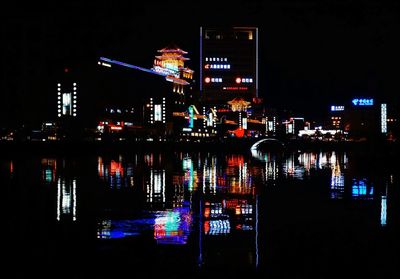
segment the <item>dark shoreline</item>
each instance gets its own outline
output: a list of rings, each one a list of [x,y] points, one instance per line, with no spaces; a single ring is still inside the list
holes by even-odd
[[[48,142],[0,142],[0,154],[5,155],[49,154],[62,155],[72,155],[117,152],[171,152],[178,151],[189,152],[204,151],[217,153],[222,152],[245,153],[249,152],[251,147],[255,141],[254,139],[230,139],[225,141],[207,142],[137,142],[91,142],[87,141],[75,142],[60,141]],[[268,152],[268,151],[289,152],[297,151],[304,152],[329,151],[348,151],[363,155],[382,157],[395,157],[400,155],[400,145],[396,142],[379,141],[373,142],[315,142],[295,140],[284,142],[269,142],[261,144],[257,150]]]

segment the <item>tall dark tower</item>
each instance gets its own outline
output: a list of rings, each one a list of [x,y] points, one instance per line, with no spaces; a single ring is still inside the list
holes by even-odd
[[[200,90],[201,98],[204,103],[215,104],[224,104],[236,98],[240,98],[249,101],[254,101],[258,96],[258,28],[254,27],[211,28],[206,28],[200,27]]]

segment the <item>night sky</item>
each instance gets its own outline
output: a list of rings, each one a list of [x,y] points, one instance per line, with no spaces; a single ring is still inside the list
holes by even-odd
[[[260,94],[267,106],[292,110],[297,116],[320,117],[326,113],[330,104],[348,104],[353,96],[369,96],[388,101],[394,107],[398,107],[400,88],[398,79],[400,56],[399,30],[400,24],[400,5],[381,1],[234,1],[219,3],[215,1],[167,1],[163,2],[145,1],[141,4],[136,1],[97,1],[93,3],[72,0],[13,4],[1,10],[1,58],[0,87],[1,95],[0,126],[19,125],[24,122],[36,126],[40,121],[55,119],[55,100],[56,84],[66,66],[77,77],[85,89],[82,93],[83,102],[95,104],[99,88],[95,81],[99,79],[96,62],[99,56],[105,56],[141,66],[150,68],[157,50],[173,43],[189,52],[189,66],[198,72],[199,26],[258,26],[260,34]]]

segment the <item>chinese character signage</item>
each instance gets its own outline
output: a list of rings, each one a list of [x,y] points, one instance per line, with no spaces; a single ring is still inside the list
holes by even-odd
[[[353,99],[352,102],[354,106],[372,106],[374,104],[374,100],[371,98],[355,98],[357,99]]]

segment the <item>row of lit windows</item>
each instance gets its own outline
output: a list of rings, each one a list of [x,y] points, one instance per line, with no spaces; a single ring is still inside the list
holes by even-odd
[[[204,68],[207,69],[229,69],[231,68],[230,64],[205,64]]]
[[[342,118],[340,117],[331,117],[332,120],[340,120]]]
[[[219,61],[223,62],[224,60],[226,63],[227,59],[228,58],[222,58],[216,57],[218,58],[214,57],[206,57],[205,60],[206,62],[211,61],[221,62]]]

